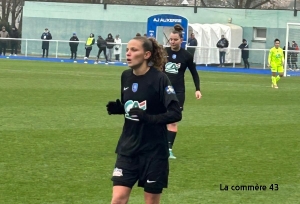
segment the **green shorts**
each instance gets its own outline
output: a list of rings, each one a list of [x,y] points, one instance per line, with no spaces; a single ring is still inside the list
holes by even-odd
[[[271,67],[271,71],[274,72],[283,73],[284,71],[283,67],[280,63],[280,65],[276,64],[272,64]]]

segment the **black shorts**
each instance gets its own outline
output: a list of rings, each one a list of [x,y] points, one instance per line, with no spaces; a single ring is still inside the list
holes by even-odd
[[[146,192],[150,193],[157,194],[161,193],[163,188],[167,188],[168,184],[169,166],[169,162],[168,158],[164,159],[150,158],[142,156],[130,157],[125,156],[121,155],[117,155],[117,159],[113,173],[112,180],[114,186],[124,186],[132,188],[138,180],[138,187],[143,187]]]
[[[185,93],[183,92],[179,92],[181,93],[176,93],[177,98],[179,102],[180,109],[183,111],[183,108],[185,100]]]

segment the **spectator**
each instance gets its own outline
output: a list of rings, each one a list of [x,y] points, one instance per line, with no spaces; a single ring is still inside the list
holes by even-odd
[[[108,50],[107,55],[108,61],[111,61],[112,55],[113,54],[114,40],[111,33],[109,33],[107,39],[106,37],[107,47]]]
[[[225,35],[221,35],[221,39],[218,41],[217,46],[219,49],[219,59],[220,63],[219,67],[225,67],[225,62],[226,48],[228,48],[229,44],[228,40],[223,36]]]
[[[193,47],[188,47],[187,50],[194,58],[194,54],[197,46],[198,45],[197,40],[195,37],[194,33],[192,33],[190,38],[188,40],[188,46],[195,46]]]
[[[290,46],[290,42],[288,42],[288,47],[287,49],[285,45],[283,48],[283,54],[285,58],[286,53],[287,51],[287,58],[286,61],[287,59],[287,64],[289,68],[289,70],[292,70],[291,65],[292,52],[291,52],[287,50],[292,50],[294,49]]]
[[[41,37],[42,41],[42,46],[43,54],[42,56],[44,59],[45,55],[45,51],[46,53],[46,57],[48,57],[49,49],[49,40],[53,39],[52,38],[52,36],[49,30],[47,29],[49,28],[45,28],[45,30]]]
[[[147,34],[144,34],[144,37],[147,37]]]
[[[141,35],[142,34],[138,33],[137,32],[136,37],[141,36]]]
[[[2,53],[4,57],[6,53],[6,48],[8,40],[4,38],[9,38],[9,35],[4,26],[3,25],[2,30],[0,33],[0,56]]]
[[[244,64],[244,68],[249,69],[250,64],[249,64],[248,60],[249,56],[249,50],[246,50],[250,47],[249,46],[246,39],[243,39],[243,43],[238,47],[242,50],[242,57]]]
[[[84,63],[88,63],[88,59],[90,55],[90,53],[92,49],[92,47],[95,43],[94,35],[92,32],[86,42],[85,46],[86,52],[84,59]]]
[[[71,37],[69,41],[70,41],[69,43],[71,54],[71,58],[69,59],[74,59],[76,62],[77,55],[77,51],[79,43],[79,40],[75,32],[74,32],[72,37]]]
[[[13,56],[17,56],[18,42],[17,40],[11,40],[11,52],[10,56],[15,55]],[[12,30],[10,36],[12,38],[19,38],[18,30],[14,27],[12,27]]]
[[[297,71],[299,70],[296,63],[297,63],[298,59],[298,56],[299,48],[296,42],[294,41],[292,41],[292,50],[294,50],[291,54],[291,69],[292,67],[293,71]]]
[[[122,46],[121,42],[122,44],[122,42],[120,38],[119,39],[119,35],[116,35],[115,42],[114,40],[115,44],[115,51],[114,49],[115,59],[116,61],[120,61],[120,57]]]
[[[108,60],[106,53],[107,42],[101,37],[103,36],[98,36],[97,45],[99,49],[97,56],[97,59],[95,63],[96,65],[99,61],[100,55],[103,50],[104,57],[105,55],[106,62],[107,64]]]

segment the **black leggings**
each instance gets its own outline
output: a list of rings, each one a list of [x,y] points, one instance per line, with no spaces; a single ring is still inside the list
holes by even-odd
[[[85,57],[89,58],[90,53],[92,49],[86,49],[86,53]]]
[[[106,53],[106,48],[107,47],[103,48],[100,47],[98,51],[97,58],[98,59],[99,59],[100,55],[102,52],[103,51],[106,61],[108,61]]]

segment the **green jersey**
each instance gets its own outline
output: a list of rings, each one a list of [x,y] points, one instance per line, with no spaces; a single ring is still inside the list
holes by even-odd
[[[278,48],[274,47],[270,49],[268,58],[268,62],[271,66],[272,64],[274,65],[278,65],[278,66],[282,65],[283,61],[284,63],[284,58],[283,49],[279,47]]]

